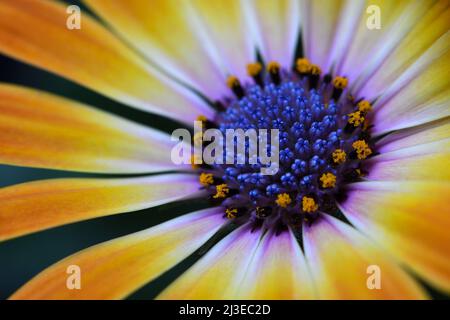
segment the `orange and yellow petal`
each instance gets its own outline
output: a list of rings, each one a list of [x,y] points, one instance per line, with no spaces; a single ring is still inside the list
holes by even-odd
[[[356,89],[359,96],[363,96],[371,101],[374,97],[371,92],[365,91],[361,94],[361,88],[381,66],[385,60],[389,58],[391,53],[400,45],[406,36],[420,21],[433,4],[431,0],[418,1],[400,0],[396,1],[384,0],[369,0],[360,2],[360,20],[355,24],[351,25],[349,31],[353,37],[345,37],[348,42],[340,59],[336,61],[336,69],[338,73],[347,75],[353,89]],[[391,72],[391,70],[382,70],[382,72]],[[344,26],[346,19],[342,19]],[[338,28],[336,32],[342,32]],[[344,35],[336,35],[340,38]],[[375,92],[375,94],[381,94],[381,92]],[[351,1],[347,2],[352,6]],[[379,26],[375,26],[378,21]]]
[[[170,156],[173,143],[168,135],[153,129],[150,129],[79,103],[43,92],[13,85],[0,84],[0,162],[4,164],[100,173],[142,173],[177,169],[176,165],[171,161]]]
[[[435,180],[437,181],[450,180],[450,168],[448,165],[450,157],[450,121],[448,118],[432,122],[422,125],[398,131],[386,136],[377,143],[377,150],[380,154],[370,159],[366,163],[369,169],[369,173],[365,178],[369,180],[394,181],[399,180]]]
[[[235,299],[281,299],[285,300],[300,299],[312,299],[316,298],[315,290],[309,270],[304,256],[297,240],[290,230],[282,232],[278,235],[273,232],[267,232],[263,237],[259,245],[249,266],[245,277],[242,281],[238,294]]]
[[[450,38],[450,33],[449,33],[446,52],[439,57],[435,61],[416,76],[409,80],[398,90],[383,101],[383,95],[374,105],[375,112],[373,122],[376,124],[373,130],[374,134],[379,135],[391,131],[411,127],[444,118],[450,116],[450,109],[448,106],[450,103],[450,79],[448,76],[448,70],[450,70],[450,45],[448,45]]]
[[[205,45],[204,40],[192,22],[186,6],[189,2],[174,0],[139,0],[121,1],[99,0],[84,0],[88,5],[132,46],[136,47],[141,53],[170,74],[189,85],[213,98],[219,98],[227,91],[224,73],[215,62],[215,58]]]
[[[207,209],[202,211],[189,214],[148,229],[90,247],[64,259],[40,273],[11,296],[10,299],[31,299],[122,299],[181,261],[207,241],[220,227],[223,221],[221,215],[217,213],[217,209]],[[71,264],[79,267],[81,272],[81,290],[69,290],[66,283],[69,276],[66,271]]]
[[[191,124],[200,113],[210,117],[214,112],[200,98],[159,72],[120,41],[111,33],[94,20],[85,12],[81,13],[81,29],[71,30],[65,26],[69,15],[66,11],[67,6],[53,1],[34,1],[18,0],[16,1],[1,1],[0,6],[0,52],[12,57],[50,71],[94,90],[113,99],[140,109],[157,113]]]
[[[368,174],[364,177],[369,180],[393,181],[402,180],[434,180],[439,181],[450,180],[450,168],[449,164],[450,154],[450,134],[448,119],[434,122],[430,124],[399,131],[379,141],[380,145],[377,149],[380,154],[368,160],[365,164],[369,167]]]
[[[426,295],[413,278],[406,273],[402,268],[392,261],[389,256],[381,250],[366,237],[352,227],[330,216],[324,216],[309,226],[305,224],[303,230],[303,239],[305,255],[311,271],[314,283],[320,299],[424,299]],[[374,277],[373,265],[379,268],[381,282],[377,283]]]
[[[251,18],[247,20],[256,33],[253,37],[255,42],[258,46],[266,62],[275,61],[279,62],[284,68],[291,69],[294,62],[294,56],[300,29],[300,2],[289,0],[266,0],[264,1],[255,0],[243,1],[247,7],[248,12]]]
[[[450,181],[450,151],[447,152],[426,154],[422,155],[417,155],[410,158],[406,156],[396,159],[389,160],[379,156],[370,159],[367,163],[370,167],[368,174],[364,177],[368,180],[390,181],[407,180],[413,181],[416,180],[421,180]]]
[[[247,224],[232,232],[217,244],[202,258],[171,284],[156,298],[161,299],[235,299],[238,294],[247,270],[256,251],[262,235],[260,231],[251,232],[251,227]]]
[[[450,3],[446,0],[441,1],[431,1],[409,2],[401,16],[397,18],[396,24],[401,28],[392,30],[394,35],[400,35],[401,37],[394,46],[391,51],[386,51],[387,56],[377,66],[373,73],[368,75],[369,76],[360,83],[360,93],[370,99],[382,94],[383,98],[387,100],[391,94],[416,77],[434,63],[436,59],[449,50],[450,46],[449,42],[450,16]],[[385,12],[381,12],[384,19]],[[399,34],[400,30],[405,30]]]
[[[412,181],[390,182],[364,182],[350,185],[349,198],[341,204],[342,211],[354,226],[372,238],[380,247],[422,278],[443,291],[450,292],[450,235],[448,231],[450,226],[450,210],[447,202],[450,197],[450,184],[446,182],[416,182]]]
[[[402,149],[444,140],[450,138],[450,118],[446,118],[431,122],[418,126],[416,126],[393,132],[384,137],[377,142],[376,147],[377,151],[381,153],[385,153]],[[442,151],[446,151],[443,148]]]
[[[139,210],[159,205],[180,199],[198,196],[200,187],[194,175],[180,174],[170,174],[147,177],[115,179],[61,179],[45,180],[20,184],[0,189],[0,240],[5,240],[45,229],[83,220],[109,215]]]

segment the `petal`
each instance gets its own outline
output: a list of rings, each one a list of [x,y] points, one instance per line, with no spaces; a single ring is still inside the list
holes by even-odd
[[[100,0],[84,0],[88,5],[118,33],[132,45],[136,47],[140,52],[157,65],[169,73],[210,97],[217,98],[226,93],[225,76],[217,65],[198,33],[190,21],[187,13],[186,2],[174,0],[155,0],[151,1],[145,0],[118,1]]]
[[[382,154],[378,156],[373,158],[377,161],[382,161],[391,160],[395,159],[408,158],[425,155],[444,153],[448,153],[450,150],[450,138],[447,138],[428,143],[420,144],[409,147],[388,152]]]
[[[223,69],[228,74],[232,74],[242,79],[247,76],[246,67],[248,63],[253,62],[256,58],[255,49],[240,0],[216,0],[212,1],[208,0],[197,0],[188,2],[192,7],[192,15],[190,10],[191,18],[196,27],[196,31],[203,40],[205,45],[209,46],[214,56],[218,57]]]
[[[181,261],[198,248],[216,232],[222,223],[222,216],[217,213],[217,209],[208,209],[177,218],[151,228],[90,247],[64,259],[43,271],[17,291],[10,299],[120,299],[128,295]],[[81,290],[69,290],[65,283],[68,277],[66,270],[71,264],[79,267],[81,271]]]
[[[154,69],[105,29],[86,14],[82,12],[81,23],[81,29],[70,30],[66,26],[66,21],[69,16],[64,5],[48,1],[1,1],[0,6],[0,52],[55,73],[121,102],[145,110],[161,114],[190,124],[200,113],[210,118],[214,112],[198,98]]]
[[[345,215],[356,227],[376,241],[380,246],[416,273],[435,286],[450,293],[450,236],[448,232],[450,225],[450,213],[448,202],[450,195],[450,183],[445,183],[404,181],[406,182],[364,182],[351,185],[348,199],[340,205]]]
[[[243,1],[247,11],[247,20],[254,33],[254,39],[260,42],[258,46],[266,62],[272,61],[276,61],[286,68],[290,69],[294,62],[294,56],[300,29],[300,6],[299,1],[287,0],[267,0],[263,1],[255,0]]]
[[[450,181],[450,167],[449,169],[450,150],[445,153],[418,155],[408,158],[406,154],[402,157],[391,160],[387,160],[380,157],[375,157],[369,160],[368,165],[370,165],[369,173],[365,178],[368,180],[395,181],[402,180],[421,180]],[[389,154],[393,157],[397,155]]]
[[[258,247],[244,279],[241,283],[241,287],[238,294],[235,299],[297,299],[312,299],[316,297],[310,273],[307,266],[305,258],[297,241],[291,231],[287,231],[276,235],[272,232],[266,233]]]
[[[183,198],[198,196],[200,187],[194,175],[169,174],[148,177],[113,179],[57,179],[32,182],[6,187],[0,189],[0,241],[30,233],[78,221],[109,215],[139,210],[159,205]]]
[[[403,25],[405,18],[408,32],[403,38],[398,39],[395,50],[388,55],[381,65],[377,66],[374,73],[369,77],[360,83],[361,87],[361,94],[370,99],[383,93],[383,99],[387,100],[392,93],[399,90],[403,85],[413,79],[429,67],[436,59],[449,50],[450,8],[448,1],[423,1],[414,3],[414,10],[405,10],[398,19]],[[413,21],[409,20],[414,17]]]
[[[322,67],[324,70],[329,71],[332,67],[336,74],[344,73],[344,71],[338,70],[339,64],[344,60],[345,56],[348,52],[349,48],[353,43],[355,33],[363,15],[366,7],[367,6],[365,2],[360,0],[357,1],[351,0],[341,1],[340,12],[336,12],[335,14],[339,14],[339,19],[335,24],[335,28],[329,31],[334,33],[332,38],[332,42],[328,45],[329,51]]]
[[[307,0],[302,7],[303,33],[302,31],[305,55],[312,63],[320,65],[325,72],[329,72],[327,64],[329,53],[333,44],[334,33],[340,20],[340,13],[345,3],[343,0]]]
[[[410,127],[450,116],[450,110],[448,106],[450,102],[450,80],[448,76],[448,70],[450,70],[450,49],[445,54],[436,59],[430,66],[416,77],[410,81],[385,102],[380,101],[375,104],[376,110],[373,121],[376,124],[374,130],[374,134],[380,134],[394,130]]]
[[[170,158],[172,143],[169,136],[161,132],[141,126],[70,100],[62,98],[43,92],[7,84],[0,84],[0,162],[6,164],[90,172],[113,173],[133,173],[152,172],[177,168]]]
[[[368,174],[365,178],[369,180],[393,181],[400,180],[450,180],[450,170],[448,165],[450,157],[450,123],[449,119],[442,119],[428,124],[399,131],[385,137],[378,142],[377,149],[381,154],[369,159],[366,163],[368,170]]]
[[[389,256],[384,253],[369,240],[352,227],[326,214],[309,226],[305,224],[303,229],[304,237],[304,246],[306,258],[310,266],[314,281],[321,299],[414,299],[425,298],[424,292],[410,276],[390,260]],[[367,267],[376,265],[381,271],[381,289],[369,289],[371,272]]]
[[[222,240],[210,250],[207,254],[164,290],[157,298],[162,299],[235,299],[238,293],[242,280],[255,252],[261,237],[261,231],[251,232],[250,225],[247,224],[234,231]]]
[[[450,118],[446,118],[440,120],[409,128],[391,133],[377,142],[377,152],[384,153],[397,150],[438,141],[450,138]]]
[[[432,6],[432,1],[411,1],[407,0],[393,1],[387,0],[369,1],[362,1],[364,10],[361,15],[358,23],[354,25],[352,41],[342,56],[342,60],[338,61],[337,72],[348,77],[352,88],[356,89],[358,96],[362,95],[358,92],[363,84],[378,70],[382,64],[399,45],[405,37],[420,21],[424,14]],[[380,20],[380,29],[369,29],[368,24],[374,16],[374,11],[370,11],[373,4],[379,8]],[[373,97],[366,96],[366,98],[372,99]]]

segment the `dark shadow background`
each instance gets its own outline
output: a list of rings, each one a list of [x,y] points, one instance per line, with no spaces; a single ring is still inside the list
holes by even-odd
[[[63,226],[21,237],[0,243],[0,299],[5,299],[21,286],[45,268],[65,257],[89,246],[150,227],[183,214],[207,207],[208,203],[204,200],[190,200],[177,202],[135,212],[94,219]],[[0,54],[0,82],[6,82],[19,84],[47,91],[85,103],[126,118],[170,133],[181,125],[163,117],[136,110],[111,100],[92,91],[57,76],[31,66],[21,63]],[[51,178],[68,177],[108,177],[108,175],[95,175],[43,169],[37,169],[0,165],[0,187],[28,181]],[[160,277],[146,285],[128,298],[132,299],[146,299],[153,298],[169,283],[196,261],[204,252],[204,248],[199,250]],[[447,297],[427,287],[434,298],[442,299]],[[77,0],[72,0],[71,4],[79,5],[83,12],[91,12]],[[210,241],[205,247],[219,240],[227,231]]]

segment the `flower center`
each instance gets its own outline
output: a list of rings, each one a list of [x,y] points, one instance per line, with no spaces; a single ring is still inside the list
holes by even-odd
[[[211,200],[224,206],[225,216],[231,219],[249,219],[257,223],[261,223],[269,228],[277,226],[297,226],[306,220],[311,222],[322,213],[335,214],[337,210],[336,201],[345,194],[345,184],[358,180],[364,171],[363,161],[373,153],[368,124],[366,117],[372,106],[365,100],[357,100],[347,92],[348,80],[344,77],[327,75],[323,76],[319,67],[310,63],[307,59],[298,59],[294,71],[283,70],[276,62],[269,63],[265,69],[258,62],[248,65],[248,73],[255,82],[242,85],[238,78],[230,76],[226,82],[235,95],[218,103],[221,109],[215,119],[207,120],[202,117],[198,118],[207,123],[207,127],[216,127],[225,134],[226,129],[279,129],[279,148],[270,152],[279,152],[279,171],[272,175],[261,175],[261,164],[217,164],[201,167],[200,181],[211,194]]]

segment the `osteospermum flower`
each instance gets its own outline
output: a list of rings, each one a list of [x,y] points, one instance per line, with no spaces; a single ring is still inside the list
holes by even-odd
[[[89,178],[36,181],[0,189],[0,239],[4,240],[77,221],[147,208],[183,198],[209,197],[211,208],[184,215],[157,226],[85,249],[49,267],[18,290],[11,298],[20,299],[124,298],[186,258],[226,225],[233,229],[160,294],[158,298],[245,298],[297,299],[302,298],[427,298],[427,293],[415,279],[419,278],[445,293],[450,291],[449,135],[450,1],[232,1],[228,0],[158,1],[132,1],[86,0],[86,4],[105,22],[104,26],[83,12],[81,30],[66,30],[66,7],[53,1],[0,1],[0,52],[52,72],[130,106],[172,118],[191,127],[197,118],[210,128],[275,128],[280,130],[280,168],[275,175],[260,175],[260,165],[203,165],[180,167],[170,161],[172,144],[169,135],[61,97],[11,84],[0,84],[0,161],[6,164],[99,173],[144,174],[173,170],[181,173],[109,179]],[[66,266],[77,265],[82,269],[82,290],[66,290]],[[381,29],[368,30],[366,8],[371,3],[381,7]],[[375,265],[381,272],[381,287],[371,288],[367,272]]]

